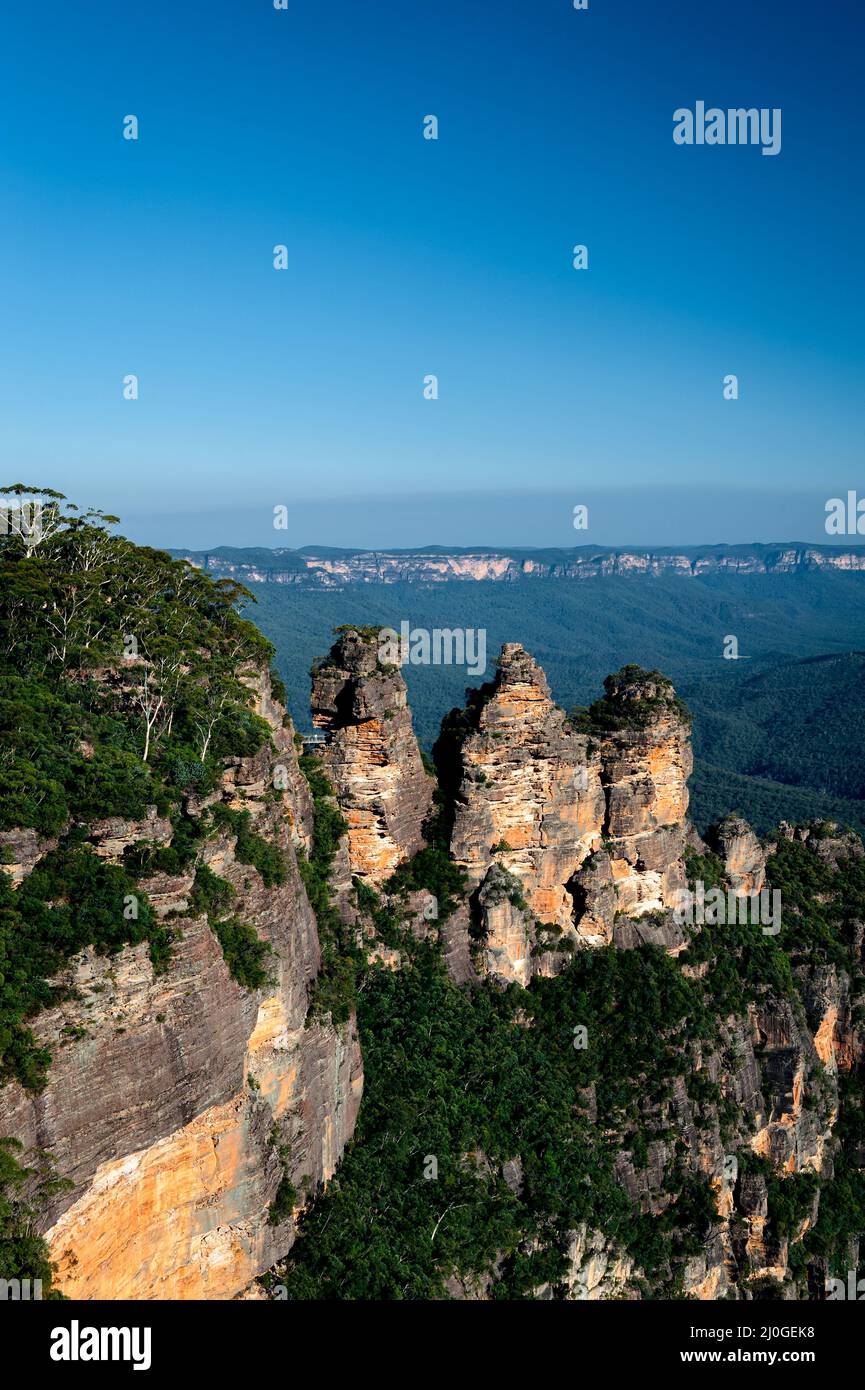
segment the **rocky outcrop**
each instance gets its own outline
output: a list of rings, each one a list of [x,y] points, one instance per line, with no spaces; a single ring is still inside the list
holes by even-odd
[[[628,929],[619,943],[628,947],[650,938],[672,950],[681,949],[685,937],[671,921],[641,924],[639,919],[675,908],[685,883],[683,859],[688,801],[687,780],[692,764],[688,721],[668,680],[632,667],[607,680],[607,694],[580,728],[554,705],[543,671],[522,647],[509,643],[503,648],[495,679],[472,695],[466,710],[451,714],[436,750],[446,783],[449,779],[456,799],[451,854],[465,869],[487,945],[486,970],[501,978],[523,981],[527,974],[551,973],[565,963],[571,950],[609,944],[618,930],[617,913]],[[489,895],[501,898],[498,870],[504,870],[517,884],[523,907],[514,912],[511,893],[490,917]]]
[[[69,985],[68,1001],[35,1017],[36,1038],[51,1047],[53,1058],[46,1089],[36,1096],[11,1083],[0,1090],[0,1133],[16,1135],[28,1148],[48,1149],[71,1188],[56,1195],[46,1213],[46,1234],[64,1292],[82,1298],[231,1298],[291,1247],[296,1229],[290,1210],[271,1223],[273,1200],[285,1179],[303,1196],[329,1180],[354,1127],[363,1085],[356,1027],[309,1017],[310,990],[321,964],[316,922],[298,871],[294,845],[306,835],[311,810],[300,789],[292,729],[262,681],[256,699],[257,712],[271,724],[274,745],[251,758],[230,759],[216,800],[250,813],[255,831],[284,855],[285,880],[268,888],[255,867],[236,859],[236,835],[224,828],[204,839],[188,872],[155,875],[141,883],[157,913],[176,933],[168,971],[156,975],[145,943],[106,957],[89,950],[72,959],[63,980]],[[252,992],[233,978],[206,916],[188,911],[196,864],[204,864],[234,887],[237,916],[269,945],[267,985]],[[96,853],[116,861],[126,846],[149,835],[164,842],[164,827],[155,816],[147,822],[92,826]],[[290,766],[287,784],[273,771],[279,765]]]
[[[713,838],[724,866],[726,877],[738,897],[761,892],[764,886],[767,852],[750,826],[741,818],[731,816],[725,818],[717,827]]]
[[[616,1248],[601,1231],[591,1230],[584,1224],[570,1233],[567,1251],[566,1296],[569,1300],[594,1301],[617,1299],[633,1299],[637,1297],[636,1284],[639,1274],[632,1259]]]
[[[470,894],[479,889],[482,906],[496,890],[501,868],[517,882],[526,907],[526,920],[551,926],[575,940],[583,914],[575,921],[575,878],[593,851],[600,849],[604,812],[600,759],[588,736],[574,729],[553,702],[543,671],[521,646],[508,643],[503,649],[494,681],[483,687],[470,704],[460,727],[453,729],[453,747],[445,752],[458,763],[458,790],[451,846],[453,858],[465,868]],[[610,925],[596,912],[586,922],[588,935],[609,939]],[[513,931],[499,922],[497,930],[516,942],[522,929],[515,921]]]
[[[605,681],[604,716],[613,727],[603,740],[602,757],[606,813],[604,831],[619,912],[631,918],[675,907],[686,884],[683,861],[688,801],[687,781],[693,767],[689,724],[669,680],[630,666]]]
[[[854,831],[845,829],[830,820],[795,827],[786,822],[781,822],[778,831],[780,837],[791,841],[806,844],[821,862],[836,867],[839,862],[848,859],[860,859],[865,857],[865,848],[861,839]]]
[[[548,1282],[535,1287],[533,1297],[537,1300],[563,1299],[569,1301],[635,1300],[641,1297],[638,1286],[642,1273],[635,1268],[635,1262],[600,1231],[589,1227],[584,1223],[567,1234],[567,1243],[564,1250],[565,1268],[562,1283],[555,1285]]]
[[[33,828],[20,828],[0,832],[0,870],[5,871],[16,888],[33,870],[44,855],[57,848],[58,838],[39,835]]]
[[[348,825],[348,854],[351,873],[377,887],[383,884],[399,864],[423,847],[423,826],[432,805],[433,781],[424,769],[407,702],[405,681],[397,668],[380,661],[378,631],[350,629],[342,633],[327,658],[314,668],[312,688],[313,724],[328,740],[319,755],[335,790],[337,800]]]
[[[522,898],[519,881],[498,864],[493,864],[485,877],[478,896],[483,933],[485,974],[504,984],[514,982],[526,987],[534,974],[531,953],[535,942],[534,919]]]

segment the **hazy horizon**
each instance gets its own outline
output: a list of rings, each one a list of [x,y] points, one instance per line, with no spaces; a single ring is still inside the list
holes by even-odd
[[[415,549],[429,546],[506,548],[641,547],[801,543],[849,545],[865,537],[828,535],[825,530],[825,501],[831,496],[844,495],[844,490],[821,487],[811,492],[787,493],[647,488],[622,492],[591,489],[569,492],[473,492],[290,500],[286,492],[272,504],[155,513],[129,512],[121,516],[121,530],[139,543],[176,549],[211,550],[222,546],[302,549],[310,546],[372,550]],[[588,506],[589,530],[575,530],[573,508],[579,504]],[[273,505],[286,506],[286,529],[274,530]]]

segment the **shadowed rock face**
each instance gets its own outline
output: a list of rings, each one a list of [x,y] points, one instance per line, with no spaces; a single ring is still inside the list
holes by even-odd
[[[291,736],[264,680],[256,695],[256,711],[271,724],[275,747],[250,758],[229,760],[217,799],[251,812],[256,832],[282,850],[287,868],[285,882],[268,889],[252,866],[236,861],[234,835],[223,832],[201,843],[198,859],[235,887],[237,915],[270,945],[270,984],[252,993],[233,980],[206,917],[187,915],[194,871],[142,881],[156,912],[178,930],[171,966],[156,976],[145,943],[108,958],[88,949],[69,963],[72,998],[34,1019],[34,1031],[54,1052],[46,1090],[36,1097],[13,1083],[0,1089],[0,1132],[49,1151],[72,1189],[58,1194],[47,1214],[47,1237],[64,1292],[82,1298],[231,1298],[288,1251],[296,1235],[293,1217],[271,1226],[268,1213],[283,1175],[283,1156],[296,1187],[307,1177],[314,1187],[329,1179],[353,1130],[363,1085],[355,1022],[338,1029],[327,1022],[307,1024],[309,990],[321,964],[316,922],[297,869],[293,843],[303,841],[310,811]],[[97,853],[118,860],[125,845],[147,836],[147,825],[112,821],[93,829]],[[277,764],[289,771],[281,797],[267,796]],[[164,826],[152,819],[153,838],[165,839]]]
[[[385,666],[378,659],[378,636],[350,630],[342,635],[326,660],[314,671],[312,689],[313,726],[327,734],[328,742],[320,755],[348,825],[348,849],[351,873],[379,887],[402,861],[414,855],[424,844],[422,829],[432,804],[433,782],[424,769],[407,702],[405,681],[397,668]]]

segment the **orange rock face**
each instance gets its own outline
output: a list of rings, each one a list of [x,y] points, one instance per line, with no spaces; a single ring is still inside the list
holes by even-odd
[[[274,728],[274,745],[251,758],[230,760],[217,799],[249,811],[257,833],[283,851],[285,881],[267,888],[255,867],[236,861],[234,834],[223,830],[200,843],[198,858],[234,887],[237,913],[269,946],[267,986],[247,991],[233,978],[206,917],[188,914],[194,871],[143,881],[153,907],[177,932],[169,970],[155,975],[145,943],[108,958],[88,949],[68,964],[68,1001],[35,1017],[34,1032],[53,1051],[48,1086],[37,1096],[12,1083],[0,1089],[0,1133],[17,1136],[26,1148],[47,1148],[72,1188],[56,1195],[46,1215],[46,1232],[62,1290],[79,1298],[231,1298],[288,1251],[296,1234],[292,1216],[271,1226],[270,1208],[284,1175],[298,1187],[308,1177],[313,1187],[328,1181],[353,1130],[363,1087],[357,1028],[308,1018],[310,988],[320,966],[320,952],[315,918],[297,869],[293,843],[303,840],[309,818],[290,728],[283,728],[283,712],[257,684],[256,709]],[[156,819],[146,823],[105,822],[96,849],[110,861],[154,825],[157,838],[166,838]],[[287,780],[274,778],[276,764],[289,771]]]
[[[520,914],[485,913],[490,973],[520,980],[527,973],[551,973],[567,958],[555,943],[594,947],[612,941],[616,913],[633,918],[674,907],[685,881],[682,857],[688,800],[687,781],[692,765],[688,725],[668,681],[652,676],[610,678],[600,729],[595,733],[577,728],[553,702],[543,671],[519,645],[504,646],[495,680],[472,697],[464,714],[450,717],[443,754],[455,767],[456,812],[451,846],[453,857],[465,867],[471,891],[485,884],[494,865],[508,872],[517,882],[529,916],[528,927]],[[527,967],[522,945],[524,935],[532,959]],[[538,950],[540,927],[551,927]]]
[[[396,668],[383,666],[378,657],[378,638],[373,634],[350,631],[342,635],[328,657],[314,672],[312,694],[313,723],[329,740],[320,755],[348,826],[348,850],[351,873],[379,887],[401,862],[423,848],[423,826],[432,805],[433,782],[424,769],[407,702],[405,680]]]
[[[466,868],[470,890],[480,885],[494,863],[517,879],[530,912],[539,922],[548,923],[575,934],[574,901],[569,885],[592,851],[599,848],[605,810],[599,758],[589,752],[589,738],[573,729],[552,700],[543,671],[520,646],[505,645],[495,680],[468,712],[468,727],[460,747],[461,781],[451,847],[454,858]]]
[[[726,874],[735,892],[740,896],[758,893],[763,889],[765,882],[766,851],[747,822],[737,817],[726,817],[717,828],[716,835],[719,851],[724,862]]]
[[[269,1238],[259,1148],[250,1131],[255,1119],[250,1101],[242,1095],[203,1112],[193,1122],[147,1148],[101,1165],[84,1195],[63,1214],[47,1235],[62,1289],[70,1298],[165,1299],[228,1299],[267,1265]],[[259,1193],[257,1210],[244,1199],[251,1189]]]
[[[606,681],[603,717],[612,726],[602,745],[603,779],[607,805],[605,831],[617,896],[617,911],[633,918],[676,906],[677,894],[686,886],[682,857],[689,800],[687,782],[693,767],[689,723],[670,683],[657,674],[627,667]]]

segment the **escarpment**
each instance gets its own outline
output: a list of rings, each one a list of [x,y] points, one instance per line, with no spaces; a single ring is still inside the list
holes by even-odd
[[[326,740],[320,755],[348,825],[348,854],[351,873],[374,886],[380,886],[400,864],[423,847],[423,826],[431,807],[434,783],[425,771],[412,724],[404,679],[397,668],[380,660],[378,630],[342,630],[328,657],[314,667],[312,683],[312,722]]]
[[[604,698],[568,718],[556,708],[541,669],[519,645],[505,645],[495,678],[448,718],[436,749],[440,778],[453,806],[451,856],[466,874],[467,905],[460,925],[471,937],[474,968],[495,986],[531,987],[534,977],[564,972],[576,951],[661,949],[693,987],[697,1019],[671,1032],[661,1083],[646,1078],[630,1122],[617,1133],[614,1180],[642,1216],[675,1232],[679,1220],[706,1221],[703,1235],[683,1241],[678,1259],[659,1267],[586,1221],[570,1230],[563,1281],[535,1287],[533,1297],[642,1297],[656,1289],[701,1299],[762,1297],[765,1287],[791,1298],[825,1274],[819,1192],[835,1182],[844,1079],[858,1074],[862,1054],[856,1019],[862,996],[862,930],[845,906],[845,895],[861,893],[859,840],[832,827],[782,827],[777,840],[762,845],[742,817],[727,816],[704,845],[686,821],[691,765],[689,718],[668,680],[630,666],[606,680]],[[811,920],[800,894],[815,872],[824,876],[820,893],[835,927],[822,927],[850,940],[827,957],[806,947]],[[488,1279],[447,1285],[455,1297],[489,1297],[497,1276],[494,1268]],[[706,919],[682,911],[683,903],[706,902],[713,889],[724,906]],[[604,1077],[584,1094],[589,1118],[602,1124],[595,1093]],[[678,1217],[696,1198],[705,1217]],[[607,1115],[603,1122],[608,1137],[622,1122]],[[786,920],[777,900],[791,893]]]
[[[325,554],[283,549],[248,551],[223,547],[216,553],[175,551],[210,573],[238,578],[243,581],[331,589],[359,583],[407,583],[440,584],[452,582],[481,581],[511,584],[544,580],[585,580],[612,576],[657,576],[667,573],[688,578],[717,573],[740,575],[765,574],[795,574],[830,570],[857,572],[865,570],[865,555],[861,546],[791,545],[714,546],[631,550],[592,546],[560,550],[556,556],[542,555],[535,551],[410,551],[329,551]]]
[[[89,948],[71,959],[60,981],[67,997],[32,1020],[36,1040],[53,1054],[45,1088],[37,1094],[12,1081],[0,1090],[0,1133],[16,1136],[27,1149],[47,1149],[70,1187],[55,1195],[43,1218],[60,1288],[73,1298],[232,1298],[290,1248],[295,1236],[295,1210],[332,1175],[356,1122],[363,1070],[354,1018],[339,1026],[309,1011],[321,957],[316,921],[299,873],[295,848],[311,835],[311,805],[284,710],[272,696],[266,673],[250,672],[245,680],[272,735],[256,755],[228,757],[218,788],[204,797],[187,796],[180,819],[196,826],[195,850],[185,861],[170,849],[176,834],[170,820],[154,816],[137,823],[116,818],[87,827],[88,844],[107,865],[135,856],[141,865],[138,889],[173,939],[168,968],[155,971],[146,942],[107,956]],[[205,890],[216,884],[231,913],[266,948],[260,980],[239,982],[217,934],[228,908],[215,911]],[[27,835],[25,857],[4,867],[21,884],[39,863],[40,838]],[[22,838],[13,832],[2,837],[14,854]]]

